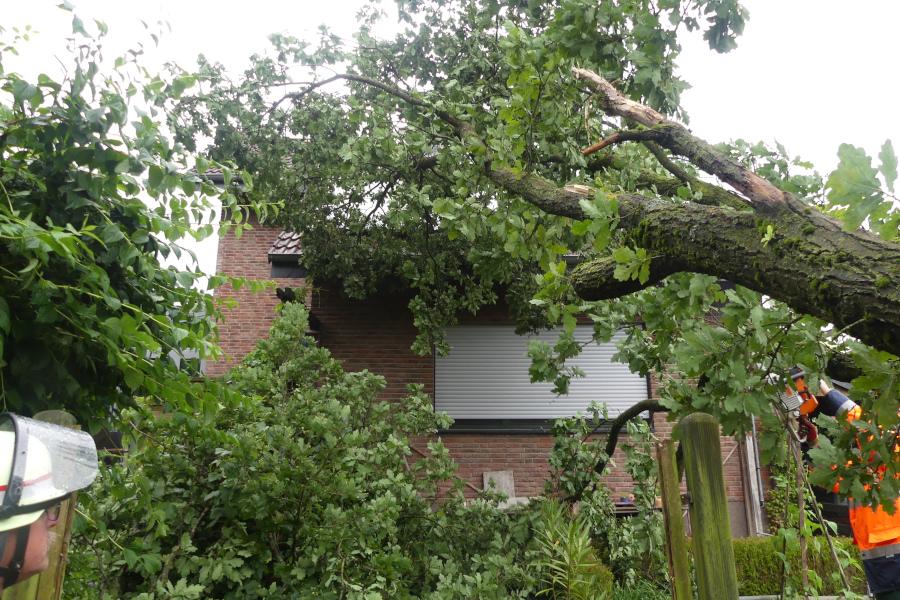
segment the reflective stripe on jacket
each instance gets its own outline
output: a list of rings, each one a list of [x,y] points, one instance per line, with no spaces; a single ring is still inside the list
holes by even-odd
[[[900,555],[900,544],[888,544],[890,545],[878,546],[869,550],[860,551],[861,558],[864,560],[871,560],[877,558],[887,558]]]

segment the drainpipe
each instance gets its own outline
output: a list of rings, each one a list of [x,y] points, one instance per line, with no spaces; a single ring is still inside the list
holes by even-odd
[[[755,508],[758,516],[757,520],[759,528],[756,534],[763,534],[762,528],[763,522],[763,508],[765,504],[765,500],[762,477],[761,476],[761,464],[758,441],[758,435],[755,418],[751,418],[752,428],[752,436],[753,450],[755,462],[755,474],[758,497],[758,503]]]
[[[752,492],[750,483],[747,476],[747,461],[745,444],[746,440],[746,435],[744,439],[737,441],[740,448],[739,457],[741,461],[741,469],[740,469],[744,500],[745,518],[747,526],[747,531],[749,536],[755,536],[757,527],[755,520],[755,516],[752,511],[753,498],[754,496]]]

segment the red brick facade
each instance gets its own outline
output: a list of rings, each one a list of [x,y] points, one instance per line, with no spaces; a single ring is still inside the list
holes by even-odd
[[[330,350],[350,371],[366,369],[386,377],[387,387],[383,395],[387,400],[403,397],[407,383],[422,383],[427,394],[434,394],[434,357],[415,355],[409,350],[416,333],[407,306],[407,298],[379,298],[360,302],[348,301],[335,291],[318,289],[311,293],[310,308],[320,321],[319,343]],[[459,474],[475,488],[482,488],[482,476],[485,471],[513,471],[516,496],[532,496],[542,493],[548,472],[547,456],[553,439],[545,434],[449,433],[440,436],[459,466]],[[220,343],[229,361],[210,364],[207,371],[211,376],[226,372],[232,361],[238,361],[265,335],[273,320],[278,301],[272,289],[255,295],[244,288],[236,292],[228,286],[217,291],[217,297],[236,300],[238,306],[225,310],[225,321],[220,324]],[[217,265],[219,273],[261,280],[271,280],[267,252],[278,233],[277,228],[257,227],[236,240],[232,234],[220,239]],[[731,506],[734,534],[745,533],[743,469],[742,449],[731,438],[721,438],[725,468],[726,490]],[[625,464],[621,450],[617,450],[613,460],[619,467],[608,470],[605,479],[616,499],[630,494],[633,483],[620,467]],[[669,437],[672,427],[663,414],[656,414],[652,428],[658,437]],[[302,279],[276,279],[278,287],[295,287],[304,284]],[[497,311],[490,311],[478,320],[497,321]],[[419,450],[425,450],[426,440],[416,440],[413,445]]]
[[[215,376],[223,374],[255,347],[257,341],[265,337],[275,317],[275,309],[279,303],[273,289],[257,294],[244,287],[235,291],[229,283],[215,291],[224,313],[223,321],[219,323],[219,343],[225,354],[224,361],[210,362],[206,367],[206,375]],[[217,273],[225,275],[253,280],[270,281],[270,266],[267,259],[267,254],[278,231],[268,227],[256,225],[253,229],[245,230],[239,240],[232,232],[218,240]],[[276,279],[278,286],[294,287],[303,285],[303,279]]]

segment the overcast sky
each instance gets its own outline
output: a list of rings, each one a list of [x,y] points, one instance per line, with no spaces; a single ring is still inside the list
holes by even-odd
[[[865,147],[873,155],[886,138],[900,145],[900,118],[897,113],[900,70],[897,63],[900,53],[900,0],[746,0],[751,17],[735,51],[721,56],[709,51],[698,35],[683,38],[684,52],[680,60],[681,74],[693,87],[682,97],[695,133],[713,143],[733,139],[780,141],[789,151],[814,162],[824,174],[835,166],[838,144],[846,142]],[[189,69],[200,52],[238,73],[250,54],[267,48],[267,35],[276,31],[302,37],[324,23],[347,39],[355,28],[355,14],[361,0],[259,0],[237,2],[230,0],[71,0],[83,21],[98,17],[110,26],[107,56],[113,56],[146,37],[140,19],[152,24],[165,20],[171,27],[158,48],[148,52],[148,67],[172,60]],[[31,24],[38,32],[16,60],[6,60],[6,67],[27,74],[58,71],[54,57],[65,55],[65,37],[70,33],[71,15],[55,7],[59,0],[0,0],[0,25],[6,28]],[[204,269],[214,269],[214,252],[203,250]]]

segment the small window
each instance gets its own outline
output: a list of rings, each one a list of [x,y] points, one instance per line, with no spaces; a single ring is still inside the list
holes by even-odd
[[[447,331],[447,340],[451,348],[449,355],[435,358],[435,408],[446,412],[457,421],[456,429],[498,429],[545,430],[554,419],[584,413],[591,402],[606,403],[610,418],[648,397],[648,383],[646,378],[630,372],[628,365],[611,360],[617,344],[626,335],[618,332],[611,342],[602,344],[589,343],[578,357],[569,361],[568,365],[581,367],[586,377],[572,378],[568,395],[555,396],[550,383],[531,383],[528,371],[531,361],[527,354],[528,342],[536,338],[552,343],[558,339],[559,331],[549,331],[531,336],[517,336],[511,326],[456,326]],[[575,338],[582,343],[592,339],[592,326],[576,326]]]
[[[307,274],[306,268],[302,265],[295,261],[296,262],[272,262],[270,276],[274,278],[297,278],[295,279],[305,278]]]

